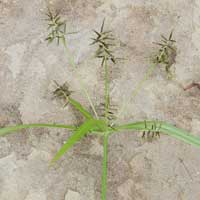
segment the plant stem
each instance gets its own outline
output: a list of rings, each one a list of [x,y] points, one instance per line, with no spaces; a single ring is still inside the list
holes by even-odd
[[[84,85],[78,73],[76,75],[78,76],[78,80],[80,83],[81,90],[82,90],[88,100],[89,103],[97,119],[99,119],[99,118],[94,105],[85,87],[84,86]],[[65,38],[62,38],[62,41],[65,49],[67,53],[68,59],[69,57],[69,62],[73,69],[76,69],[76,65],[74,61],[73,57],[68,47],[67,46]]]
[[[105,86],[105,115],[107,121],[108,119],[108,115],[110,102],[109,89],[109,70],[107,62],[107,58],[105,58],[104,66],[105,74],[105,78],[104,76],[105,84],[104,82]]]
[[[102,176],[102,187],[101,200],[106,200],[107,186],[107,168],[108,152],[108,140],[109,134],[107,133],[104,134],[103,149],[103,161]]]

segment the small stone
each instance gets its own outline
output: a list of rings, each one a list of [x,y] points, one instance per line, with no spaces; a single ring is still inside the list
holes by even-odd
[[[73,200],[71,199],[76,200],[81,200],[81,197],[79,193],[71,190],[68,190],[67,194],[65,196],[65,200]]]

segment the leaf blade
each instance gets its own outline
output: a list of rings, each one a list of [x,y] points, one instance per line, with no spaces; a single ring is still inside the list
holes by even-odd
[[[96,124],[96,120],[90,119],[92,120],[88,120],[81,125],[67,141],[59,150],[53,158],[50,163],[50,167],[51,166],[63,156],[71,147],[83,138],[86,134],[92,130],[92,129]]]
[[[0,136],[4,136],[11,133],[24,129],[31,128],[63,128],[73,130],[77,128],[74,126],[69,125],[57,124],[22,124],[20,125],[13,126],[2,128],[0,128]]]
[[[75,108],[81,112],[86,119],[92,119],[93,117],[90,112],[89,112],[77,101],[69,97],[68,99],[70,104],[74,106]]]
[[[141,121],[133,123],[127,124],[126,124],[114,127],[115,131],[118,130],[130,130],[143,131],[147,131],[151,130],[151,127],[156,125],[158,127],[158,131],[168,135],[174,137],[187,143],[195,146],[200,148],[200,137],[194,136],[192,135],[188,132],[165,122],[159,121]]]

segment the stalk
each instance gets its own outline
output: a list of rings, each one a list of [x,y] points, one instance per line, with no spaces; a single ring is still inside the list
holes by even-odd
[[[105,83],[105,89],[104,87],[105,91],[105,114],[106,120],[108,120],[109,108],[110,103],[109,88],[109,70],[107,62],[107,58],[105,58],[104,66],[105,74],[104,81],[105,79],[104,85]]]
[[[78,81],[80,82],[80,86],[82,91],[86,97],[94,113],[96,118],[99,119],[99,118],[94,105],[88,93],[88,92],[84,86],[84,85],[78,73],[76,74],[78,77]],[[69,58],[69,62],[73,69],[76,69],[76,66],[72,55],[68,47],[67,46],[65,39],[66,38],[62,38],[62,41],[68,57]]]
[[[108,133],[105,133],[103,139],[104,137],[103,150],[104,148],[103,153],[103,161],[102,176],[102,185],[101,200],[106,200],[107,186],[107,169],[108,153],[108,137],[109,137]]]

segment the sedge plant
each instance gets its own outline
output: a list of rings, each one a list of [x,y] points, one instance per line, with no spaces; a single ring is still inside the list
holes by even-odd
[[[92,44],[97,46],[97,50],[95,56],[99,59],[101,59],[101,67],[104,71],[104,97],[105,97],[103,105],[104,107],[104,114],[98,117],[97,113],[94,114],[88,111],[88,109],[72,97],[72,92],[67,84],[60,85],[59,83],[56,83],[56,88],[53,93],[57,98],[61,98],[64,102],[66,107],[69,104],[79,111],[84,118],[83,123],[78,126],[77,125],[55,124],[22,124],[14,126],[1,128],[0,131],[0,136],[5,136],[14,132],[18,132],[23,129],[30,128],[44,127],[45,128],[60,128],[72,131],[73,133],[55,155],[50,162],[50,166],[54,164],[79,141],[88,134],[97,135],[103,138],[103,150],[102,173],[102,177],[101,181],[102,185],[101,191],[101,200],[106,200],[107,188],[108,150],[109,140],[112,135],[118,133],[125,131],[130,131],[134,133],[138,132],[142,132],[143,137],[159,137],[161,133],[170,136],[197,147],[200,147],[200,138],[192,135],[188,132],[163,121],[155,120],[146,120],[123,124],[117,123],[113,123],[112,110],[110,99],[109,84],[110,80],[109,67],[117,61],[112,50],[114,38],[111,31],[104,31],[104,21],[99,32],[94,30],[96,36],[93,40]],[[61,23],[59,15],[49,14],[50,27],[51,31],[47,38],[50,43],[57,38],[59,44],[61,41],[68,53],[70,53],[65,39],[66,33],[65,23]],[[68,58],[70,58],[70,64],[75,67],[71,54],[68,54]],[[144,78],[141,83],[143,83],[147,76],[152,70],[152,68]],[[86,91],[86,98],[91,99]],[[94,105],[92,110],[95,110]]]

